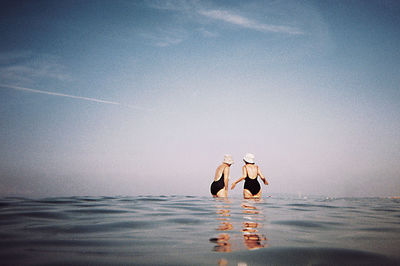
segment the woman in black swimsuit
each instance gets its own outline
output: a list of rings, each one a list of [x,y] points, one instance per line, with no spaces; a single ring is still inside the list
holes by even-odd
[[[223,163],[216,169],[216,171],[213,183],[211,185],[210,190],[213,197],[227,197],[228,187],[229,171],[230,167],[233,163],[234,162],[231,155],[226,155],[225,154]]]
[[[240,181],[245,180],[244,188],[243,192],[244,198],[260,198],[261,196],[261,188],[259,182],[258,183],[257,178],[259,175],[265,185],[269,185],[267,181],[261,172],[258,166],[254,164],[254,155],[249,153],[244,157],[245,166],[244,164],[243,169],[243,176],[236,181],[232,184],[231,189],[234,189],[237,183],[242,182]]]

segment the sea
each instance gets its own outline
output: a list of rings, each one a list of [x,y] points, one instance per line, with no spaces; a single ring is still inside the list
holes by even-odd
[[[237,197],[222,199],[195,196],[73,197],[58,197],[35,199],[16,197],[0,198],[0,265],[236,265],[240,266],[251,265],[400,265],[400,199],[382,198],[332,198],[312,196],[265,195],[261,200],[247,200]]]

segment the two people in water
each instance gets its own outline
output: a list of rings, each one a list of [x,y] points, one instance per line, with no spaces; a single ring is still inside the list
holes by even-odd
[[[266,179],[259,168],[254,161],[255,156],[251,153],[247,153],[243,159],[245,164],[242,168],[243,176],[237,180],[232,184],[231,188],[232,190],[235,188],[236,184],[244,180],[245,180],[244,188],[243,193],[244,198],[260,198],[262,193],[260,185],[257,179],[258,175],[266,186],[268,183]],[[230,167],[234,162],[231,155],[225,155],[223,163],[216,169],[215,177],[210,189],[211,193],[214,197],[227,197],[228,192],[228,188],[229,172]]]

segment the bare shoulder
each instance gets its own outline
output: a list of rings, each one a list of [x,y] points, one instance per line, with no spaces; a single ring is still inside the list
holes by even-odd
[[[223,169],[224,168],[224,164],[220,164],[217,168],[219,170]]]
[[[226,164],[222,164],[218,166],[217,171],[218,172],[220,172],[221,173],[226,171],[229,170],[229,166],[224,165]]]

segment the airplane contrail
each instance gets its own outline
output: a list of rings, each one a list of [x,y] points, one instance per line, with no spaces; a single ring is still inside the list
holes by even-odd
[[[68,94],[53,92],[34,89],[16,86],[0,84],[0,87],[10,88],[11,89],[25,91],[35,93],[50,95],[55,96],[71,98],[94,102],[107,104],[118,105],[124,106],[140,110],[147,110],[147,109],[140,107],[126,104],[122,104],[118,102],[104,100],[88,97],[77,96]]]

